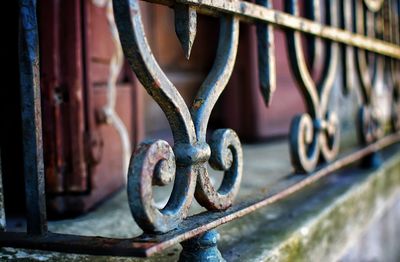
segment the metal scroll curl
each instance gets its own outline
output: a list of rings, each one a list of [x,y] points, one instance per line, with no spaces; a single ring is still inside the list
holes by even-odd
[[[206,141],[206,130],[211,111],[230,78],[236,57],[239,34],[239,20],[232,16],[221,16],[219,44],[214,65],[200,88],[192,106],[189,110],[180,94],[161,69],[152,54],[146,39],[140,15],[138,0],[113,0],[115,18],[125,56],[140,81],[164,112],[170,124],[174,139],[173,148],[167,142],[160,140],[143,142],[132,156],[128,173],[128,198],[132,214],[135,220],[142,229],[149,232],[166,232],[178,227],[179,223],[186,217],[194,195],[206,209],[221,210],[230,207],[238,191],[242,173],[242,154],[240,141],[234,131],[229,129],[215,131],[209,146]],[[185,18],[185,14],[179,13],[177,25],[181,25],[186,18],[191,21],[190,26],[184,30],[177,28],[178,37],[182,40],[189,34],[188,43],[183,42],[186,56],[189,56],[195,28],[195,10],[189,9],[190,16]],[[152,186],[157,185],[162,186],[170,183],[174,180],[173,190],[166,205],[161,210],[154,205]],[[212,166],[226,172],[221,186],[217,188],[212,184],[208,174],[206,165],[209,160]],[[183,8],[175,8],[179,11]]]
[[[331,161],[337,156],[339,148],[340,133],[339,122],[335,112],[329,112],[328,105],[329,95],[333,85],[335,73],[337,69],[338,59],[338,48],[337,44],[330,41],[325,41],[325,51],[323,55],[323,65],[321,78],[315,83],[307,66],[300,31],[288,30],[286,32],[290,61],[293,72],[299,84],[301,91],[306,103],[307,113],[295,117],[292,122],[290,133],[290,147],[292,163],[297,172],[306,173],[313,171],[317,165],[321,158],[326,161]],[[337,25],[337,18],[331,15],[336,13],[336,1],[325,1],[326,11],[326,21],[328,25]],[[297,0],[286,0],[285,8],[288,13],[299,16],[299,4]],[[312,13],[319,11],[318,8],[311,7],[307,7],[310,13],[314,17],[320,17]],[[307,2],[310,5],[320,5],[319,0]]]
[[[368,144],[373,142],[380,138],[383,134],[383,130],[379,108],[374,94],[374,90],[381,80],[384,70],[384,58],[376,54],[371,54],[364,50],[360,49],[355,49],[355,60],[357,75],[360,82],[363,103],[359,110],[358,119],[358,132],[361,143]],[[373,30],[382,14],[381,9],[385,1],[361,0],[352,0],[353,5],[352,7],[354,20],[353,25],[353,31],[356,33],[377,38],[382,38],[382,33],[379,33],[380,30]]]
[[[209,209],[214,210],[224,210],[231,206],[232,201],[237,194],[238,193],[241,180],[242,168],[242,162],[243,154],[239,138],[233,130],[229,129],[222,129],[214,131],[210,142],[211,150],[211,157],[209,161],[212,168],[225,172],[223,181],[220,187],[216,189],[211,182],[207,170],[204,166],[199,169],[198,181],[195,195],[198,202]]]
[[[389,72],[390,72],[389,76],[391,83],[393,87],[392,94],[392,108],[391,117],[392,127],[393,131],[400,131],[400,61],[393,59],[389,59]],[[398,45],[400,45],[400,21],[399,17],[400,13],[400,1],[399,0],[395,1],[390,1],[391,4],[389,12],[389,26],[392,30],[390,32],[389,41]]]
[[[381,138],[384,134],[384,120],[381,108],[377,100],[377,92],[378,87],[391,86],[392,100],[391,116],[392,128],[395,132],[400,131],[400,123],[399,119],[400,107],[399,91],[400,87],[400,79],[399,74],[400,70],[399,61],[395,59],[383,57],[382,55],[369,53],[365,50],[355,49],[357,74],[361,84],[363,103],[359,115],[359,135],[363,144],[369,144]],[[356,33],[393,43],[398,45],[400,43],[399,28],[400,1],[396,0],[379,1],[357,0],[352,0],[354,21],[353,30]]]

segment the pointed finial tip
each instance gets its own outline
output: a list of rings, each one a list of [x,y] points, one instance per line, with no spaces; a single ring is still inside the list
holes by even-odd
[[[192,45],[190,44],[185,47],[183,47],[185,56],[188,61],[190,58],[192,47]]]
[[[179,5],[175,7],[175,29],[178,39],[181,44],[186,59],[189,59],[191,54],[192,46],[196,36],[197,26],[197,17],[196,10],[190,7]]]

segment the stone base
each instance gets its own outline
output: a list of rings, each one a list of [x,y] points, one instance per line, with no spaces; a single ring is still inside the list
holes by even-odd
[[[376,169],[363,169],[355,166],[331,175],[284,200],[217,228],[221,237],[217,244],[225,261],[400,261],[400,227],[398,223],[400,216],[400,146],[394,146],[382,152],[382,165]],[[140,233],[129,213],[129,209],[126,202],[126,193],[122,192],[95,211],[82,218],[66,221],[52,222],[48,225],[52,231],[60,232],[91,235],[95,234],[114,237],[128,237]],[[80,255],[7,248],[1,248],[0,260],[65,261],[178,261],[182,247],[178,245],[152,257],[145,259]],[[269,154],[260,146],[246,148],[248,157],[244,175],[244,192],[249,193],[254,185],[265,183],[270,185],[266,190],[274,186],[268,171],[260,169],[265,166],[265,156]],[[286,155],[283,149],[287,145],[283,144],[280,146],[276,145],[270,156],[277,152]],[[284,157],[270,165],[281,165],[281,171],[287,167]],[[193,213],[202,210],[197,206]],[[277,176],[271,176],[275,179],[284,179]],[[274,166],[275,172],[280,167]],[[246,198],[243,193],[240,198]]]

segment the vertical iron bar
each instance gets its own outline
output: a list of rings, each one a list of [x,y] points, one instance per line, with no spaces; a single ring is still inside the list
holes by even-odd
[[[4,231],[5,227],[6,217],[5,219],[4,202],[4,193],[2,179],[2,171],[1,154],[1,147],[0,149],[0,231]]]
[[[23,154],[23,165],[25,185],[27,221],[27,230],[28,234],[44,234],[47,230],[45,199],[44,176],[43,151],[42,142],[41,108],[40,101],[39,69],[38,38],[36,12],[36,0],[20,0],[20,22],[19,45],[20,75],[21,103],[22,114]]]

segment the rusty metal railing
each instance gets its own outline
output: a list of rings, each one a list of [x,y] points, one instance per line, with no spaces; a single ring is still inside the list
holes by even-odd
[[[399,26],[400,0],[366,0],[304,1],[307,18],[299,17],[299,0],[285,0],[286,13],[273,9],[272,2],[267,0],[258,0],[256,4],[238,0],[150,0],[155,3],[171,7],[175,12],[176,32],[188,59],[195,38],[198,13],[220,17],[220,33],[217,54],[212,68],[200,88],[192,106],[188,108],[177,90],[157,63],[147,42],[141,18],[138,0],[113,0],[114,15],[125,57],[147,91],[162,108],[170,124],[174,140],[173,146],[161,140],[142,143],[132,156],[128,173],[128,198],[133,217],[139,226],[144,230],[144,235],[131,239],[117,239],[57,234],[46,231],[46,220],[41,130],[35,0],[20,0],[21,37],[20,52],[24,140],[24,167],[27,197],[27,232],[0,232],[0,242],[2,246],[23,247],[79,253],[136,256],[148,256],[181,242],[184,248],[181,256],[182,260],[197,259],[222,260],[216,246],[215,227],[246,215],[260,208],[286,197],[336,170],[344,167],[400,140],[399,102],[400,80],[400,30]],[[286,33],[290,63],[306,105],[307,112],[294,118],[291,127],[289,139],[292,163],[297,172],[310,173],[301,180],[283,189],[276,189],[250,200],[232,205],[240,186],[243,163],[241,141],[232,129],[216,130],[210,140],[206,139],[207,124],[212,110],[230,78],[235,61],[239,39],[239,22],[256,24],[257,28],[261,91],[268,106],[276,89],[276,77],[273,30],[277,28]],[[359,110],[358,123],[361,148],[338,158],[340,131],[340,122],[336,112],[329,110],[329,99],[339,65],[342,69],[342,86],[345,93],[354,88],[359,88],[362,95],[362,105]],[[384,133],[384,123],[373,91],[380,80],[384,81],[392,93],[391,134]],[[152,185],[165,186],[173,181],[173,190],[166,206],[160,210],[153,204]],[[306,56],[310,56],[311,64],[317,55],[316,39],[323,39],[322,74],[318,81],[314,81],[306,62]],[[211,182],[207,169],[208,165],[225,173],[221,187],[217,188]],[[188,217],[188,210],[194,198],[209,211]],[[349,80],[352,73],[349,66],[352,62],[361,86],[352,87]],[[304,52],[302,34],[308,35],[309,53]],[[348,49],[354,49],[354,59],[349,58]],[[323,24],[320,13],[322,5],[325,19]]]

